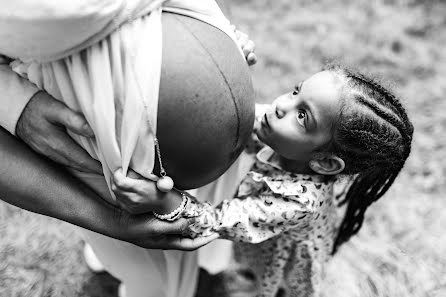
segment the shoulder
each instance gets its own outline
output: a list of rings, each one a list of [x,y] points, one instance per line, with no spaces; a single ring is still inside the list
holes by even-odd
[[[284,171],[280,176],[268,177],[264,180],[269,190],[277,196],[281,196],[284,198],[292,200],[307,205],[309,210],[313,210],[317,209],[321,201],[332,198],[333,193],[332,188],[334,184],[330,181],[321,180],[310,175],[298,175]]]
[[[265,144],[260,141],[255,133],[253,132],[247,143],[245,147],[245,152],[249,154],[255,155],[256,154],[264,147],[265,147]]]

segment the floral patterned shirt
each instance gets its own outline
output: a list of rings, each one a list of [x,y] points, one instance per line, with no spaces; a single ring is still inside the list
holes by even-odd
[[[285,290],[287,296],[318,296],[318,288],[323,272],[323,264],[329,257],[332,250],[338,222],[336,202],[333,191],[333,180],[323,176],[297,174],[284,170],[273,159],[274,152],[270,147],[265,147],[256,154],[256,162],[241,183],[233,199],[225,200],[215,208],[210,205],[193,200],[191,209],[195,211],[196,221],[188,228],[193,236],[202,235],[218,232],[224,238],[235,241],[234,245],[235,259],[240,265],[253,271],[261,285],[261,296],[274,297],[280,289]]]

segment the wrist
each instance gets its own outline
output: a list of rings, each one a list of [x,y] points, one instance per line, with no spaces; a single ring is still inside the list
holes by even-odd
[[[109,203],[92,191],[86,186],[81,192],[71,199],[69,205],[65,208],[66,210],[59,218],[78,226],[106,236],[122,240],[124,240],[128,232],[129,220],[130,220],[129,213],[119,207]],[[88,197],[86,201],[85,197]]]
[[[161,214],[154,212],[155,217],[161,220],[172,221],[174,221],[181,217],[181,216],[186,208],[186,207],[189,202],[189,198],[187,194],[183,192],[181,194],[182,199],[181,204],[170,212],[169,213]]]
[[[183,200],[181,193],[175,190],[172,190],[164,195],[160,200],[159,198],[159,203],[155,206],[153,210],[155,213],[162,214],[166,214],[170,213],[176,209],[180,206]]]

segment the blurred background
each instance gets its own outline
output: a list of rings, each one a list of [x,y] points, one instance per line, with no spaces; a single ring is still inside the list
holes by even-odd
[[[390,191],[367,211],[365,223],[358,235],[342,247],[328,265],[324,296],[329,297],[442,297],[446,296],[446,201],[445,197],[446,185],[446,0],[233,0],[225,2],[224,10],[239,30],[248,33],[257,46],[258,63],[252,69],[253,80],[259,102],[270,102],[279,94],[290,91],[296,83],[319,70],[325,63],[334,61],[357,67],[376,76],[392,87],[406,105],[415,128],[412,153],[403,171]],[[81,239],[72,226],[59,221],[30,213],[0,202],[0,296],[99,296],[116,296],[118,281],[107,275],[93,275],[83,261]]]

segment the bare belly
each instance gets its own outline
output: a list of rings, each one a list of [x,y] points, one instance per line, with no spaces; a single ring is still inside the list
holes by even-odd
[[[252,130],[254,118],[254,93],[248,67],[233,41],[224,33],[210,25],[189,17],[168,13],[163,13],[163,56],[158,115],[158,135],[162,152],[163,164],[169,175],[173,177],[177,187],[187,189],[200,187],[214,180],[228,169],[241,152]],[[154,173],[159,173],[158,161],[156,162]]]

